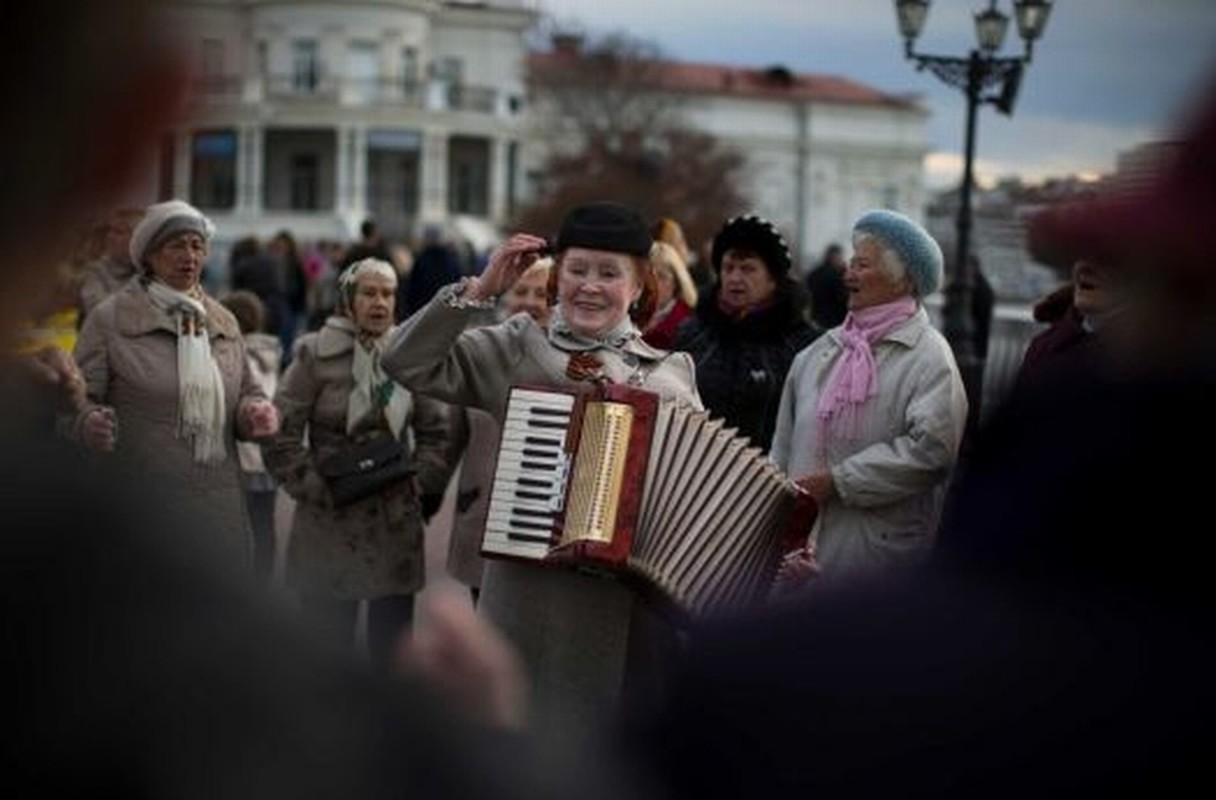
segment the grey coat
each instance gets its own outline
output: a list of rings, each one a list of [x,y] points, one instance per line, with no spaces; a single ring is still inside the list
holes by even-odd
[[[933,541],[948,480],[956,461],[967,416],[967,402],[963,384],[948,342],[931,325],[923,307],[911,318],[873,346],[878,381],[878,393],[862,406],[856,440],[833,443],[824,455],[827,465],[816,462],[820,430],[815,413],[824,385],[843,349],[839,328],[830,330],[796,357],[785,382],[771,454],[774,461],[794,479],[829,466],[839,496],[820,509],[817,552],[824,580],[849,578],[917,561],[927,553]]]
[[[224,438],[228,458],[216,465],[195,463],[191,443],[177,436],[179,392],[176,327],[169,315],[153,305],[139,280],[130,282],[97,305],[85,319],[74,354],[85,378],[90,403],[114,408],[118,426],[115,455],[139,474],[150,475],[165,507],[182,510],[200,509],[211,516],[220,545],[236,563],[248,563],[250,540],[235,441],[237,412],[242,403],[255,398],[268,399],[255,382],[246,362],[245,346],[235,319],[221,304],[204,295],[211,352],[223,379],[226,409]]]
[[[328,326],[299,338],[292,361],[284,373],[274,400],[281,417],[280,434],[262,447],[266,467],[297,502],[287,559],[287,581],[299,592],[343,599],[363,599],[420,591],[425,581],[424,530],[419,493],[442,494],[452,471],[447,452],[448,416],[446,405],[415,395],[401,437],[413,439],[412,458],[418,472],[413,481],[338,509],[332,507],[327,485],[315,467],[316,461],[358,440],[391,435],[386,427],[369,426],[346,434],[347,401],[353,386],[352,368],[355,339],[351,333]]]
[[[488,559],[483,572],[479,608],[519,649],[530,677],[537,727],[559,734],[585,733],[614,713],[626,681],[644,683],[654,679],[660,651],[671,642],[670,632],[647,612],[624,585],[605,578],[540,564]],[[486,409],[501,425],[510,386],[520,383],[561,386],[575,384],[564,372],[570,355],[550,343],[545,332],[527,314],[517,314],[501,324],[465,329],[476,311],[450,305],[454,287],[449,286],[402,324],[385,353],[383,365],[389,373],[416,392],[430,394],[452,403]],[[636,340],[622,353],[606,350],[596,351],[612,381],[639,384],[665,397],[701,408],[691,358],[685,353],[666,353]]]

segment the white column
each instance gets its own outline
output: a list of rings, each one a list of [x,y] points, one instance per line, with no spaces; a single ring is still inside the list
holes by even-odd
[[[355,125],[351,131],[351,148],[352,152],[351,175],[351,210],[358,217],[363,219],[367,214],[367,130],[365,125]]]
[[[350,128],[345,125],[338,125],[336,132],[336,145],[335,162],[336,166],[335,185],[335,214],[340,218],[345,219],[352,211],[351,193],[351,175],[352,167],[351,160],[352,134]]]
[[[488,210],[490,219],[497,224],[504,223],[508,207],[508,162],[510,142],[506,138],[496,137],[492,142],[490,157],[489,203]]]
[[[246,128],[248,156],[246,175],[246,206],[250,216],[256,219],[261,216],[264,207],[265,165],[264,145],[265,141],[265,128],[259,124],[252,124]]]
[[[446,132],[427,131],[424,136],[421,158],[422,168],[419,218],[425,221],[436,221],[446,219],[448,212],[448,136]]]

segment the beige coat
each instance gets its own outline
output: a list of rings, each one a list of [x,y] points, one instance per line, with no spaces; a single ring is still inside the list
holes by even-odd
[[[248,563],[250,542],[235,443],[235,426],[239,404],[255,398],[267,399],[253,380],[246,361],[245,346],[234,316],[210,297],[204,297],[211,351],[223,379],[227,415],[224,435],[227,458],[217,466],[195,463],[191,443],[177,436],[178,406],[177,342],[174,323],[168,314],[153,305],[140,281],[133,281],[100,303],[85,319],[74,354],[85,378],[90,403],[114,408],[118,426],[115,456],[154,482],[150,488],[175,513],[197,508],[212,516],[219,545],[238,563]]]
[[[355,341],[351,333],[328,326],[299,338],[292,361],[284,372],[274,401],[282,418],[279,436],[262,447],[266,467],[297,502],[288,552],[287,581],[300,592],[350,600],[416,592],[424,586],[424,528],[418,493],[442,495],[453,468],[447,448],[449,419],[445,404],[414,396],[402,437],[412,430],[413,458],[418,471],[414,482],[338,509],[331,507],[328,489],[314,463],[354,441],[389,434],[387,429],[356,430],[351,437],[346,432],[348,398],[353,387],[352,366]]]
[[[530,678],[537,730],[556,735],[587,733],[614,714],[627,680],[642,691],[658,678],[664,649],[670,646],[670,632],[643,609],[623,583],[562,568],[496,559],[485,560],[478,610],[500,629],[519,650]],[[448,304],[454,288],[446,287],[426,306],[403,323],[384,354],[383,368],[413,391],[430,394],[448,402],[485,409],[501,424],[510,387],[515,384],[572,385],[565,372],[570,355],[551,344],[543,330],[527,314],[517,314],[502,324],[466,329],[476,311]],[[607,375],[613,382],[638,384],[667,398],[701,408],[691,357],[685,353],[667,353],[636,339],[622,352],[597,350]]]

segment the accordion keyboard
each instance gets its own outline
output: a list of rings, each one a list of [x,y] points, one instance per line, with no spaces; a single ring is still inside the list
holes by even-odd
[[[571,394],[535,392],[517,389],[512,392],[504,421],[494,482],[488,509],[482,548],[484,552],[529,558],[544,558],[553,542],[555,520],[563,505],[569,462],[565,445],[575,401]]]

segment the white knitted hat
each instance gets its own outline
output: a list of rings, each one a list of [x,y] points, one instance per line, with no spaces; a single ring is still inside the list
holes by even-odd
[[[170,200],[149,206],[131,236],[129,251],[132,263],[142,268],[144,256],[157,245],[169,236],[182,231],[193,231],[209,241],[215,232],[215,225],[195,207],[181,200]]]

